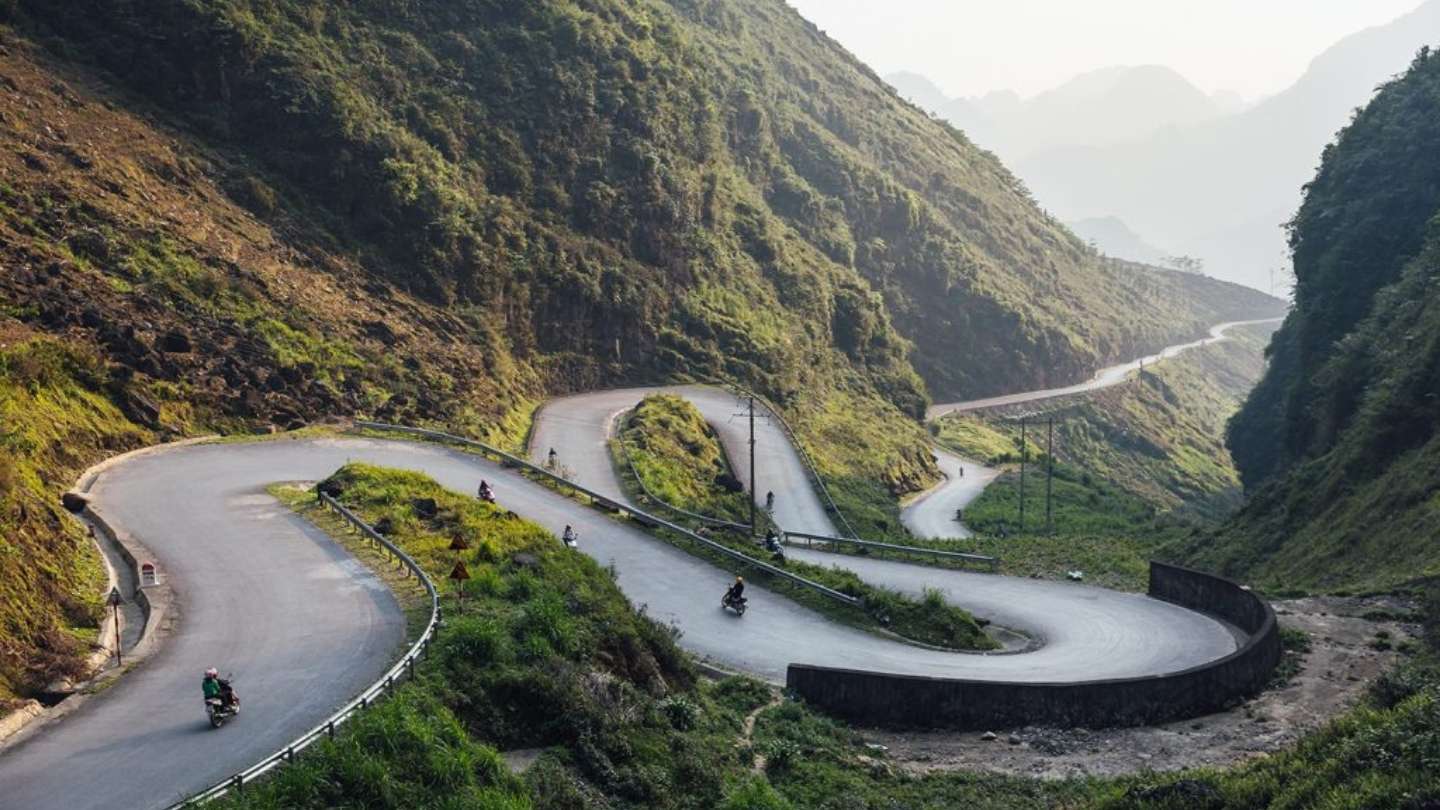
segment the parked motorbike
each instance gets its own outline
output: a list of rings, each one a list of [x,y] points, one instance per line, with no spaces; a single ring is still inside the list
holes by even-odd
[[[230,678],[220,679],[221,693],[219,697],[205,699],[207,715],[212,728],[219,728],[226,722],[237,715],[240,709],[240,700],[233,688]]]
[[[746,610],[747,600],[744,596],[736,598],[732,597],[727,593],[722,599],[721,605],[723,609],[727,609],[734,610],[738,616],[743,616]]]

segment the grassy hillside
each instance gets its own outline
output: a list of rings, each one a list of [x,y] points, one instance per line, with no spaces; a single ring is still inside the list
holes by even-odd
[[[1224,531],[1196,542],[1189,551],[1192,559],[1280,587],[1385,588],[1440,573],[1440,437],[1440,287],[1440,113],[1440,55],[1423,52],[1407,74],[1386,86],[1328,151],[1291,230],[1297,278],[1296,307],[1272,345],[1270,371],[1230,427],[1229,443],[1252,495],[1246,507]]]
[[[737,374],[782,399],[835,374],[836,363],[855,368],[902,410],[917,414],[925,396],[907,361],[907,338],[916,345],[916,364],[941,394],[1076,377],[1096,364],[1204,327],[1217,310],[1273,309],[1273,301],[1229,287],[1100,261],[1064,228],[1044,215],[997,160],[896,98],[881,81],[778,0],[622,3],[617,0],[426,0],[319,7],[296,0],[163,0],[144,9],[93,0],[60,4],[25,0],[18,16],[66,52],[98,61],[212,141],[254,156],[265,176],[237,180],[241,193],[265,203],[267,182],[280,192],[280,204],[306,203],[346,246],[374,260],[371,269],[430,300],[476,307],[506,335],[505,352],[559,371],[572,387],[683,367]]]
[[[1108,486],[1139,500],[1154,513],[1203,520],[1224,517],[1240,505],[1239,479],[1224,443],[1225,426],[1264,371],[1264,348],[1270,329],[1258,326],[1232,330],[1229,340],[1184,353],[1151,367],[1125,384],[1061,401],[945,417],[934,426],[938,442],[969,458],[996,465],[1016,466],[1020,455],[1019,413],[1040,415],[1027,417],[1029,453],[1044,454],[1047,416],[1053,416],[1055,454],[1063,479],[1080,486],[1080,497],[1101,496]],[[1005,475],[975,505],[983,508],[991,501],[1008,500],[1013,504],[1018,497],[1018,476]],[[1030,499],[1043,496],[1043,485],[1027,488],[1027,508],[1031,515],[1043,514]]]
[[[80,675],[79,660],[96,636],[106,578],[99,553],[80,525],[64,516],[58,497],[99,454],[119,452],[149,442],[152,434],[127,422],[103,392],[110,383],[107,371],[94,350],[53,340],[0,321],[0,714],[17,696],[30,695],[56,677]]]

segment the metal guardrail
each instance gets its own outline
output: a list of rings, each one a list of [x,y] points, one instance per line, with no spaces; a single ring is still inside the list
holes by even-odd
[[[279,767],[292,762],[299,753],[324,738],[333,738],[336,729],[359,712],[367,708],[397,684],[404,675],[414,676],[416,661],[427,652],[441,621],[439,595],[433,583],[414,559],[327,494],[319,493],[319,499],[360,532],[400,562],[419,579],[430,599],[430,618],[423,632],[402,658],[389,670],[356,698],[315,727],[249,768],[173,806],[169,810],[193,807],[218,798],[232,791],[242,791],[246,785]]]
[[[621,438],[615,438],[627,465],[644,495],[666,509],[681,516],[722,528],[746,532],[750,532],[751,528],[748,524],[742,524],[689,511],[674,505],[656,495],[645,483],[634,463],[630,455],[627,443]]]
[[[848,538],[841,538],[797,532],[785,532],[786,539],[793,537],[804,539],[808,549],[814,540],[832,544],[850,544],[855,546],[899,553],[926,555],[942,559],[956,559],[968,562],[984,563],[990,566],[992,572],[998,569],[998,558],[983,555],[885,543]]]
[[[519,468],[588,497],[597,504],[610,511],[628,514],[641,523],[664,528],[677,533],[692,541],[735,561],[809,589],[840,603],[857,607],[861,600],[744,554],[700,535],[689,529],[579,485],[515,455],[478,441],[438,431],[366,421],[355,421],[355,427],[374,430],[394,432],[472,447],[499,459],[503,466]]]

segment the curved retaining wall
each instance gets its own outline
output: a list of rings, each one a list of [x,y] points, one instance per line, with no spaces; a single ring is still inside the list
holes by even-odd
[[[1223,658],[1180,672],[1133,678],[1067,683],[1014,683],[898,675],[791,664],[787,672],[787,687],[817,708],[852,721],[881,726],[943,728],[973,730],[1036,724],[1095,727],[1160,723],[1216,712],[1264,687],[1280,659],[1281,647],[1276,616],[1266,601],[1228,579],[1161,563],[1151,562],[1149,595],[1220,618],[1249,634],[1240,649]]]

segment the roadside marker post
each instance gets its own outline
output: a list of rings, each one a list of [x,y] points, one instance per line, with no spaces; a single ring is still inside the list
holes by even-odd
[[[471,577],[463,562],[457,559],[456,563],[448,577],[451,581],[455,583],[457,598],[457,614],[463,613],[463,592],[464,582]]]
[[[122,649],[122,643],[119,610],[124,601],[117,587],[113,586],[107,598],[107,603],[111,607],[115,631],[115,654],[118,666],[123,666]]]

